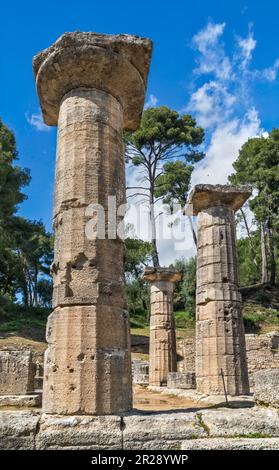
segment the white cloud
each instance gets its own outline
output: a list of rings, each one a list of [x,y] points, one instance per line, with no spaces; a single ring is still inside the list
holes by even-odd
[[[201,54],[197,59],[198,67],[194,70],[198,74],[207,74],[214,73],[215,76],[223,80],[231,79],[232,69],[229,58],[226,56],[223,44],[219,41],[223,34],[225,26],[225,23],[216,24],[209,22],[207,26],[195,35],[192,39],[192,46]]]
[[[205,159],[196,166],[192,179],[192,184],[205,183],[227,183],[227,178],[233,171],[232,164],[237,157],[240,148],[250,137],[254,137],[263,133],[258,113],[254,106],[250,90],[251,79],[256,75],[250,69],[250,65],[256,44],[250,24],[247,37],[243,38],[238,36],[236,40],[236,45],[228,56],[225,52],[225,47],[222,41],[225,23],[216,24],[210,23],[202,31],[194,36],[193,43],[199,54],[198,60],[199,68],[194,71],[200,75],[199,83],[192,93],[187,107],[187,111],[194,114],[198,123],[204,127],[208,138],[205,149],[206,155]],[[230,74],[222,73],[217,69],[218,63],[229,64]],[[204,76],[204,70],[209,71],[208,76]],[[200,79],[204,77],[204,82],[200,85]]]
[[[275,61],[273,65],[262,70],[252,69],[253,54],[257,43],[250,25],[246,37],[236,36],[233,48],[227,54],[223,38],[225,23],[210,23],[192,38],[192,45],[197,53],[196,61],[197,66],[193,71],[193,89],[187,105],[183,110],[195,116],[199,125],[203,126],[206,132],[206,141],[204,145],[206,156],[195,168],[192,179],[192,185],[202,183],[225,184],[229,175],[233,173],[233,164],[242,145],[250,138],[266,134],[262,128],[260,118],[254,103],[251,84],[257,80],[262,80],[271,82],[276,79],[279,69],[279,59]],[[182,256],[192,256],[195,252],[190,228],[186,218],[184,221],[184,238],[180,241],[174,238],[161,237],[161,230],[158,223],[158,246],[161,265],[168,265],[176,259]],[[143,208],[139,218],[136,210],[131,209],[128,214],[127,220],[135,225],[137,235],[150,240],[148,208]],[[129,184],[135,186],[139,185],[138,169],[133,168],[127,176]],[[158,101],[154,95],[150,95],[145,107],[156,106]],[[162,210],[160,204],[157,211]]]
[[[155,95],[151,94],[150,95],[148,99],[145,104],[144,109],[155,107],[157,106],[159,100],[158,99]]]
[[[204,183],[219,184],[225,184],[229,175],[233,173],[233,169],[232,165],[238,155],[239,150],[244,143],[250,138],[260,135],[262,131],[258,114],[255,108],[250,108],[242,119],[234,118],[216,127],[212,134],[209,145],[207,149],[207,157],[194,169],[192,180],[192,184]]]
[[[227,118],[236,99],[220,81],[214,81],[216,80],[205,83],[192,94],[188,105],[186,111],[193,113],[197,116],[198,122],[200,125],[206,128],[211,127],[219,123],[223,120]]]
[[[27,122],[38,131],[47,131],[51,130],[51,127],[46,125],[43,120],[43,118],[41,112],[37,112],[39,113],[32,113],[30,117],[28,113],[25,114],[25,115]]]
[[[241,67],[245,69],[248,65],[252,58],[252,53],[255,48],[257,43],[253,36],[253,33],[250,28],[249,35],[245,38],[238,37],[237,39],[241,61]]]
[[[279,67],[279,59],[276,59],[273,65],[264,69],[261,71],[256,71],[255,74],[258,78],[271,82],[275,81],[277,78]]]

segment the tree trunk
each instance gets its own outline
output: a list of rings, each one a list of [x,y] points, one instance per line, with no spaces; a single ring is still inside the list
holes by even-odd
[[[244,209],[240,209],[244,222],[245,226],[249,241],[251,253],[253,258],[253,262],[260,276],[260,272],[258,263],[256,258],[256,254],[251,236],[247,221],[246,216],[243,210]]]
[[[270,220],[267,225],[267,233],[269,245],[270,268],[270,283],[273,287],[275,285],[276,279],[276,263],[274,251],[274,241],[272,229],[270,225]]]
[[[261,245],[261,252],[262,264],[261,279],[261,283],[267,283],[268,281],[267,264],[266,247],[265,234],[265,230],[264,223],[261,223],[260,225]]]
[[[157,250],[156,229],[156,224],[154,210],[154,197],[152,189],[150,189],[149,211],[150,215],[151,231],[151,242],[153,250],[152,251],[152,259],[153,265],[154,267],[158,267],[160,266],[159,261],[158,250]]]
[[[38,269],[36,265],[34,269],[35,270],[34,275],[34,306],[37,307],[38,305]]]
[[[193,237],[194,243],[197,249],[197,237],[196,233],[194,229],[192,218],[189,214],[188,217],[187,215],[189,221]]]

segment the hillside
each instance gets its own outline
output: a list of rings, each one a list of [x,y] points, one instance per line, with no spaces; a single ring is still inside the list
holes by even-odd
[[[7,310],[2,308],[0,315],[0,346],[11,344],[24,345],[32,348],[36,350],[42,350],[46,348],[45,337],[45,330],[46,320],[50,310],[37,308],[28,309],[18,306]],[[243,300],[243,310],[245,327],[246,333],[264,333],[271,331],[279,330],[279,288],[266,285],[255,285],[241,289]],[[149,329],[145,314],[131,319],[132,350],[135,357],[144,359],[148,359],[149,335]],[[189,337],[193,337],[195,333],[195,322],[193,318],[189,316],[187,312],[180,311],[175,313],[177,330],[177,339]]]

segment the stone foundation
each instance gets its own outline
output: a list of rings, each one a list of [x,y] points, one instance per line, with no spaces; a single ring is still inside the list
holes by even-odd
[[[79,450],[83,449],[94,450],[114,449],[135,450],[159,450],[207,448],[216,448],[218,442],[222,442],[222,448],[231,448],[232,443],[243,448],[268,448],[279,449],[279,417],[277,411],[270,409],[256,407],[251,409],[231,409],[221,408],[213,410],[207,409],[201,409],[195,412],[139,413],[131,412],[122,416],[74,416],[44,415],[29,411],[0,411],[0,449],[5,450],[40,450],[44,449]],[[250,439],[253,434],[257,439]]]

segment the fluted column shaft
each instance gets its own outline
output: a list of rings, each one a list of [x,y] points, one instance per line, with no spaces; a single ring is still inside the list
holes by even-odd
[[[173,298],[174,282],[181,280],[181,274],[173,269],[157,267],[159,268],[146,268],[144,274],[144,279],[151,283],[150,298],[150,335],[149,358],[149,384],[155,386],[162,386],[167,384],[168,373],[177,371],[176,333],[175,328],[175,321],[173,309]]]
[[[174,373],[177,369],[175,325],[173,311],[173,282],[167,281],[156,281],[151,286],[151,306],[150,329],[149,371],[149,384],[161,386],[166,384],[169,371]]]
[[[108,239],[107,213],[108,209],[108,196],[116,196],[116,207],[125,202],[125,181],[122,133],[123,115],[121,104],[108,93],[95,89],[78,88],[71,91],[62,98],[59,114],[54,208],[53,219],[55,234],[55,252],[53,268],[54,290],[53,303],[54,311],[49,318],[47,338],[49,345],[45,361],[43,408],[45,412],[67,414],[106,414],[129,410],[132,405],[129,323],[124,294],[123,243],[119,238]],[[105,239],[92,239],[93,232],[90,228],[90,223],[97,220],[97,213],[88,209],[89,204],[98,204],[105,209]],[[99,223],[103,220],[99,214]]]
[[[241,295],[239,291],[239,282],[234,213],[230,207],[219,205],[201,209],[198,215],[197,230],[198,245],[197,264],[197,307],[196,330],[196,374],[197,388],[199,392],[209,394],[224,394],[224,390],[221,369],[223,372],[226,389],[229,395],[240,395],[249,393],[249,388],[244,329],[242,313]]]

